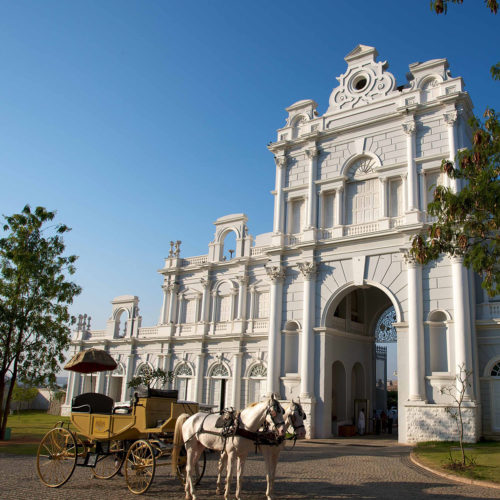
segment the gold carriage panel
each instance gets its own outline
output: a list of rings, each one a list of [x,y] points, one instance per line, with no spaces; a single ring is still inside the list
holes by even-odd
[[[109,439],[111,430],[111,415],[106,415],[92,414],[92,425],[91,434],[93,438],[100,439]]]

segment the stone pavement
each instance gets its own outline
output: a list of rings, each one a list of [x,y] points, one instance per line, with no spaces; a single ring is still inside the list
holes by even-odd
[[[399,445],[393,440],[369,438],[354,438],[350,439],[329,439],[298,442],[294,449],[290,446],[281,454],[275,486],[276,499],[380,499],[417,500],[421,498],[444,499],[469,499],[500,498],[500,490],[457,483],[425,471],[412,463],[409,458],[410,447]],[[128,491],[123,477],[117,477],[107,481],[91,479],[91,472],[87,469],[77,467],[71,479],[59,489],[50,489],[41,484],[35,472],[35,458],[29,457],[0,455],[0,500],[58,499],[71,500],[99,499],[107,500],[139,498]],[[252,453],[248,459],[244,477],[243,498],[247,500],[265,499],[266,488],[263,458]],[[183,489],[179,481],[170,474],[170,467],[160,467],[157,472],[153,485],[143,498],[154,498],[183,500]],[[217,454],[209,454],[206,473],[197,490],[200,500],[223,498],[215,496]]]

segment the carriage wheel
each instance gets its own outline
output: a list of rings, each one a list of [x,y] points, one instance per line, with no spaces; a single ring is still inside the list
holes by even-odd
[[[109,444],[109,454],[98,456],[96,465],[92,469],[94,476],[100,479],[110,479],[116,475],[120,470],[125,459],[124,443],[121,441],[111,441]]]
[[[154,478],[156,463],[154,451],[148,440],[136,440],[130,447],[126,455],[125,468],[125,474],[127,485],[130,491],[135,494],[142,494],[148,490]]]
[[[180,451],[178,460],[177,465],[177,475],[183,484],[185,484],[186,478],[186,474],[187,452],[185,447],[183,446]],[[206,466],[206,453],[204,449],[197,463],[195,468],[194,483],[195,486],[198,485],[204,475],[205,470]]]
[[[69,480],[76,466],[78,449],[76,439],[72,432],[61,427],[56,427],[48,432],[42,439],[37,452],[37,460],[36,465],[38,475],[43,483],[49,487],[56,488],[61,486]]]

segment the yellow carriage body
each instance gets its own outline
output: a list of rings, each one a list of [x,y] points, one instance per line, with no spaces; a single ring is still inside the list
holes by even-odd
[[[185,413],[194,414],[200,409],[197,403],[183,402],[177,402],[176,397],[160,397],[151,396],[147,397],[139,397],[135,403],[131,406],[130,413],[125,414],[105,412],[98,408],[95,412],[90,405],[84,405],[86,411],[71,411],[71,422],[79,433],[92,440],[100,441],[113,440],[134,440],[144,438],[151,434],[174,432],[176,420],[180,414]]]

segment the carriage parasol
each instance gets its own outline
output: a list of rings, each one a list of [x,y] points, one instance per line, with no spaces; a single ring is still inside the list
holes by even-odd
[[[104,371],[112,371],[117,367],[117,363],[106,351],[94,348],[90,348],[74,355],[64,368],[64,369],[80,373],[88,373]]]

